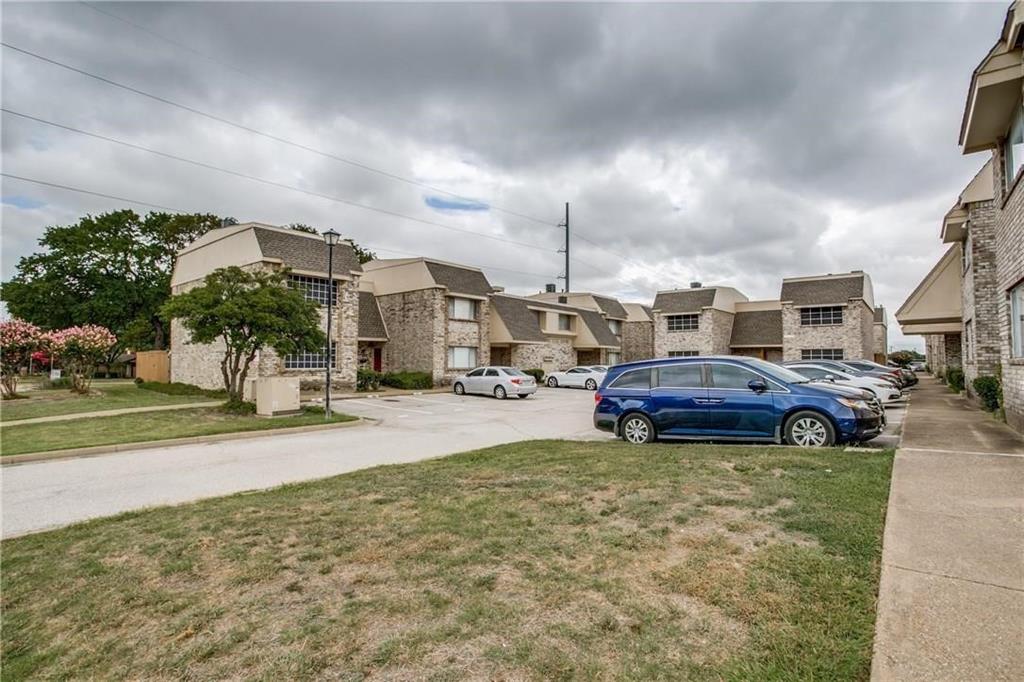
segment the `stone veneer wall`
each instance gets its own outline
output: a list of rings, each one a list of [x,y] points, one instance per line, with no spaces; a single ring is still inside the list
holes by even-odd
[[[974,397],[973,380],[979,376],[998,374],[1001,360],[1000,347],[1001,343],[999,317],[1000,305],[996,266],[995,202],[988,201],[969,204],[968,209],[968,227],[970,238],[962,247],[970,249],[970,267],[963,272],[962,290],[963,348],[963,367],[965,375],[965,386],[969,396]],[[972,344],[967,344],[967,322],[971,323]]]
[[[887,333],[887,326],[877,323],[873,325],[873,348],[875,357],[875,361],[884,363],[884,359],[880,360],[878,356],[887,357],[888,352]]]
[[[843,323],[839,325],[805,326],[800,325],[800,308],[785,302],[782,307],[783,339],[783,355],[785,360],[800,360],[802,349],[843,349],[845,359],[873,359],[874,338],[873,333],[873,310],[863,301],[847,303],[844,310]]]
[[[993,155],[995,195],[1001,205],[995,220],[996,262],[996,283],[999,299],[999,311],[998,316],[1000,331],[1001,378],[1003,389],[1003,402],[1007,423],[1017,430],[1024,432],[1024,358],[1012,358],[1008,291],[1024,280],[1024,181],[1018,183],[1008,195],[1004,183],[1004,159],[1001,145]]]
[[[562,337],[548,336],[546,343],[528,344],[516,344],[511,347],[511,365],[522,369],[545,368],[545,359],[557,370],[564,370],[577,365],[577,353],[570,337]]]
[[[926,363],[931,373],[937,376],[944,375],[946,367],[945,348],[944,334],[929,334],[924,336],[925,342],[925,347]]]
[[[489,301],[483,300],[477,300],[477,317],[475,321],[452,319],[448,319],[448,305],[445,297],[443,308],[446,334],[444,340],[442,361],[439,366],[440,376],[435,369],[435,383],[450,383],[457,376],[467,372],[465,368],[448,368],[447,363],[447,348],[454,346],[466,346],[477,347],[477,366],[490,365],[490,320]]]
[[[622,322],[622,333],[621,337],[622,349],[622,362],[630,362],[655,358],[653,335],[654,325],[653,321]]]
[[[171,320],[171,382],[181,382],[212,389],[224,388],[220,365],[224,352],[224,343],[218,340],[210,344],[193,344],[187,331],[179,320]],[[354,387],[357,368],[358,280],[339,280],[339,299],[335,308],[332,334],[337,357],[332,382],[341,387]],[[258,353],[251,366],[247,378],[275,376],[293,376],[322,383],[324,372],[320,370],[285,370],[282,359],[270,348]],[[202,284],[200,279],[174,288],[173,294],[183,293]],[[250,271],[271,270],[267,265],[257,264],[243,268]],[[326,307],[320,307],[321,326],[326,324]]]
[[[384,347],[382,362],[384,371],[418,371],[431,373],[437,382],[442,376],[446,360],[444,347],[446,307],[443,291],[439,289],[425,289],[384,295],[376,297],[389,335],[389,341]]]
[[[700,355],[728,354],[730,340],[732,332],[733,314],[708,307],[701,312],[697,330],[689,331],[669,332],[667,322],[668,314],[656,313],[654,321],[654,339],[653,348],[655,357],[667,357],[670,352],[695,351]]]

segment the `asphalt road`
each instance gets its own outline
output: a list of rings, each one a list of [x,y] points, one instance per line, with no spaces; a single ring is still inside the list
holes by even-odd
[[[0,470],[2,497],[2,537],[11,537],[146,507],[174,504],[335,475],[372,466],[416,461],[493,445],[540,438],[607,439],[612,436],[592,428],[593,392],[577,389],[540,389],[532,398],[499,401],[489,397],[439,394],[339,401],[336,410],[378,420],[375,424],[292,435],[259,437],[236,441],[121,452],[100,456],[3,466]],[[896,447],[903,406],[888,409],[890,425],[885,434],[868,443],[864,447]]]

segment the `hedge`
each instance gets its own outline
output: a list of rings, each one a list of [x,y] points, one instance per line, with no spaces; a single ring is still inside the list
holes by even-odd
[[[995,412],[1000,408],[1002,400],[1001,384],[998,378],[993,376],[980,376],[973,381],[973,386],[981,401],[984,409],[991,412]]]
[[[402,372],[391,372],[381,375],[380,380],[380,384],[389,387],[408,390],[423,389],[428,389],[433,388],[433,379],[431,374],[426,372],[410,371]]]

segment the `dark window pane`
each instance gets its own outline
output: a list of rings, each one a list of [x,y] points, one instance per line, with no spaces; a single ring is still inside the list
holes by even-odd
[[[693,363],[674,365],[667,365],[659,368],[659,377],[658,382],[660,387],[679,388],[700,388],[703,384],[701,374],[701,363]]]
[[[651,385],[651,369],[643,369],[641,370],[635,370],[624,373],[617,378],[611,386],[615,388],[642,389],[649,389]]]
[[[752,380],[760,378],[757,374],[739,366],[720,364],[711,364],[712,384],[713,388],[726,389],[748,389],[748,383]]]

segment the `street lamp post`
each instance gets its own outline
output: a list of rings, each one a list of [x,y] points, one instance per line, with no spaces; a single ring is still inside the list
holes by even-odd
[[[332,335],[333,307],[335,292],[333,285],[333,248],[339,242],[340,234],[333,230],[329,230],[323,233],[323,237],[328,249],[328,296],[326,330],[327,342],[325,397],[325,419],[329,421],[331,414],[331,393],[333,352]]]

